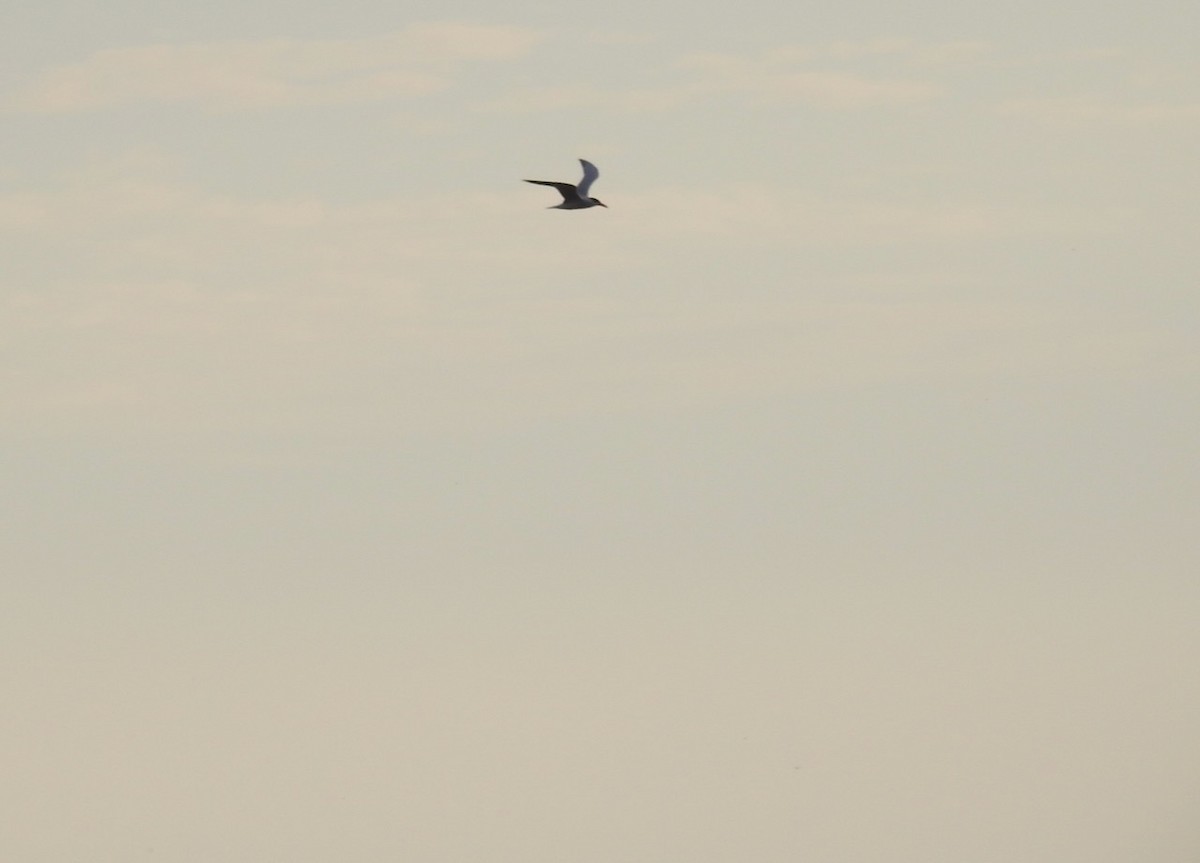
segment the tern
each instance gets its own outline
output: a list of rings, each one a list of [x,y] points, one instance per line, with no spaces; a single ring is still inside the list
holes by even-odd
[[[563,182],[535,180],[524,180],[529,183],[554,187],[563,197],[563,202],[550,208],[569,210],[591,208],[597,206],[608,208],[599,199],[588,196],[591,185],[599,177],[599,172],[595,165],[584,159],[579,159],[583,169],[583,177],[577,186]]]

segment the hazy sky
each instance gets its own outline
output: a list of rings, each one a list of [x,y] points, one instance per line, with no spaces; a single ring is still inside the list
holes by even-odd
[[[1200,6],[1192,2],[737,2],[486,3],[236,0],[186,4],[49,2],[8,8],[0,58],[0,557],[0,858],[27,863],[377,863],[1194,863],[1200,853],[1200,255]],[[604,209],[557,212],[555,192],[520,179],[577,180],[579,156],[597,162]]]

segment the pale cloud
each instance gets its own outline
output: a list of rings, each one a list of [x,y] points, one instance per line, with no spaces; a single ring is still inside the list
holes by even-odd
[[[941,42],[921,42],[905,38],[880,38],[871,40],[851,41],[837,41],[825,48],[810,49],[814,55],[849,60],[864,58],[895,58],[907,63],[918,65],[940,65],[976,61],[991,52],[991,45],[981,40],[957,40]]]
[[[588,33],[586,38],[589,43],[601,45],[615,45],[640,46],[655,43],[659,38],[655,35],[644,31],[624,30],[596,30]]]
[[[794,243],[799,236],[808,244],[886,245],[912,243],[969,243],[1009,237],[1113,233],[1136,223],[1137,213],[1118,207],[1007,205],[975,201],[907,202],[879,198],[788,194],[769,187],[744,184],[700,189],[682,186],[624,195],[621,206],[637,223],[636,230],[650,235],[703,237],[760,244]],[[671,201],[671,219],[662,218],[662,201]]]
[[[1053,367],[1062,371],[1144,368],[1160,335],[1114,314],[1083,317],[1069,305],[1012,301],[814,301],[790,292],[768,299],[697,294],[682,305],[671,295],[548,291],[498,295],[433,292],[395,281],[344,280],[328,291],[298,284],[285,291],[223,291],[189,281],[80,284],[67,295],[40,294],[5,303],[4,313],[28,335],[12,347],[22,353],[37,344],[70,344],[88,363],[36,364],[36,371],[13,381],[0,405],[0,421],[29,428],[80,422],[204,433],[225,427],[264,428],[297,421],[324,431],[356,422],[360,433],[408,425],[430,430],[468,426],[522,424],[551,417],[721,404],[740,399],[908,380],[959,380],[982,376],[1021,376]],[[352,421],[338,416],[338,407],[353,404]]]
[[[885,105],[902,105],[931,100],[941,94],[942,88],[935,83],[913,80],[875,78],[840,72],[806,72],[769,77],[750,87],[769,96],[791,98],[828,108],[855,108]]]
[[[430,428],[466,423],[520,423],[538,416],[645,409],[649,405],[717,404],[733,398],[946,374],[1020,374],[1045,365],[1079,367],[1138,366],[1153,339],[1115,318],[1067,326],[1075,309],[1018,302],[825,302],[785,292],[776,297],[696,295],[682,305],[670,293],[563,291],[560,276],[585,260],[590,274],[645,270],[668,248],[685,258],[694,248],[835,246],[935,243],[943,247],[1021,234],[1111,229],[1120,217],[1079,210],[1038,211],[981,204],[918,204],[787,195],[769,187],[655,188],[624,196],[618,211],[595,214],[594,230],[579,231],[577,217],[545,212],[518,193],[452,193],[340,203],[314,198],[260,198],[216,193],[178,181],[158,167],[139,179],[108,168],[76,177],[54,192],[0,199],[0,209],[31,243],[49,243],[42,255],[72,258],[96,277],[13,289],[2,304],[16,353],[44,358],[10,388],[0,412],[5,422],[34,425],[87,421],[215,430],[222,422],[260,428],[304,414],[306,423],[345,423],[334,414],[315,417],[306,405],[354,403],[358,423],[390,427],[396,402],[375,402],[383,389],[424,407],[420,423]],[[90,361],[64,365],[45,360],[47,343],[71,346]]]
[[[0,193],[0,222],[13,237],[26,237],[25,252],[62,257],[51,248],[71,247],[71,259],[91,260],[90,268],[159,278],[175,271],[208,273],[217,260],[237,269],[239,260],[254,260],[256,272],[267,262],[275,277],[380,279],[400,267],[428,271],[535,273],[585,260],[594,269],[629,263],[646,241],[748,243],[756,247],[792,247],[800,237],[805,245],[848,246],[984,242],[1012,237],[1109,235],[1130,228],[1140,215],[1122,207],[1099,208],[1072,204],[1005,204],[972,199],[922,201],[858,194],[790,190],[755,184],[662,185],[622,191],[615,214],[600,213],[592,231],[566,230],[577,223],[562,219],[543,225],[545,196],[515,182],[511,193],[488,189],[383,196],[339,203],[311,195],[258,197],[217,192],[176,178],[172,167],[152,153],[139,153],[68,176],[41,191]],[[555,231],[552,248],[524,243],[517,224],[533,229]]]
[[[1194,123],[1200,119],[1200,102],[1137,101],[1132,99],[1118,99],[1083,96],[1064,96],[1060,97],[1034,97],[1005,100],[997,106],[997,111],[1006,116],[1060,124],[1138,127]]]
[[[698,74],[698,88],[711,92],[740,92],[767,99],[792,99],[823,107],[844,109],[889,105],[901,105],[930,100],[942,94],[941,84],[892,75],[866,74],[851,70],[811,67],[809,58],[816,56],[809,48],[773,50],[758,57],[710,53],[682,58],[677,65]]]
[[[692,86],[676,86],[652,87],[612,90],[582,85],[578,86],[555,86],[526,88],[515,90],[479,106],[481,111],[508,113],[535,113],[581,109],[626,112],[659,111],[680,107],[704,97],[705,89]]]
[[[881,37],[867,40],[839,40],[834,42],[825,49],[830,56],[854,59],[863,56],[892,55],[909,52],[913,45],[912,39],[892,37]]]
[[[462,63],[507,60],[524,55],[540,37],[536,32],[518,27],[473,25],[447,22],[414,25],[396,33],[358,39],[326,40],[277,39],[131,47],[100,51],[80,62],[47,70],[37,81],[8,100],[10,110],[51,113],[101,109],[125,104],[191,102],[213,109],[228,109],[370,101],[423,95],[448,87],[453,70]]]
[[[610,105],[620,94],[606,92],[593,87],[583,86],[541,86],[517,89],[480,106],[480,110],[510,113],[534,113],[593,107],[607,101]]]
[[[892,37],[882,37],[865,40],[840,40],[825,44],[800,44],[777,47],[766,50],[759,55],[759,61],[769,64],[778,64],[846,62],[869,63],[889,62],[913,66],[935,66],[976,62],[992,52],[991,44],[980,40],[958,40],[938,42],[923,42],[908,38]],[[731,55],[713,55],[708,57],[727,57]]]
[[[676,60],[673,68],[690,76],[689,80],[657,86],[611,89],[572,84],[515,90],[483,105],[483,110],[522,113],[576,109],[597,109],[628,112],[668,110],[694,104],[722,95],[738,95],[761,101],[793,101],[833,110],[845,110],[908,105],[936,99],[944,90],[940,83],[898,75],[870,74],[838,68],[828,68],[828,60],[892,51],[891,42],[868,51],[852,52],[847,47],[817,51],[805,47],[773,49],[755,57],[721,53],[692,54]],[[823,60],[825,65],[812,65]]]
[[[958,65],[978,63],[993,54],[993,47],[987,42],[980,40],[956,40],[944,42],[914,45],[908,55],[909,60],[916,64],[935,66],[946,65]]]
[[[28,273],[44,271],[49,261],[66,258],[102,278],[162,281],[183,273],[222,292],[241,290],[244,284],[286,284],[291,292],[299,282],[310,285],[395,283],[397,273],[452,273],[474,279],[494,270],[531,273],[563,266],[584,257],[601,267],[613,256],[590,234],[566,238],[553,250],[514,242],[496,229],[519,218],[544,220],[542,196],[522,197],[516,178],[510,195],[488,190],[380,196],[351,202],[334,202],[310,195],[259,197],[221,192],[178,179],[172,167],[152,153],[140,152],[64,176],[53,186],[34,192],[0,193],[0,223],[22,247],[21,259],[30,261]]]

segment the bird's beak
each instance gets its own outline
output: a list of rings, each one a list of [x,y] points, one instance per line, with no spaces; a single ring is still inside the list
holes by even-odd
[[[607,205],[599,201],[596,201],[597,205],[607,208]]]

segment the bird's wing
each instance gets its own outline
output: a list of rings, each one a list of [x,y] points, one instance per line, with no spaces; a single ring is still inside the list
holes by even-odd
[[[575,186],[571,184],[563,182],[531,180],[523,180],[529,183],[553,187],[557,189],[563,197],[564,201],[572,201],[581,198]]]
[[[583,178],[577,187],[578,193],[581,197],[586,198],[589,196],[589,191],[592,184],[599,177],[599,172],[595,165],[584,159],[579,159],[583,169]]]

